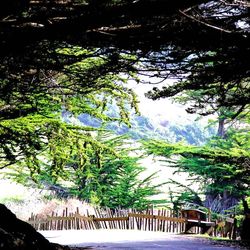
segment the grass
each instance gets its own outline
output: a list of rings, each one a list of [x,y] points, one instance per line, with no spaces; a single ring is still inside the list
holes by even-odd
[[[237,240],[233,240],[228,238],[220,237],[216,237],[210,236],[206,234],[198,234],[200,235],[194,234],[189,234],[187,235],[192,237],[210,240],[211,244],[222,246],[235,247],[239,248],[243,250],[248,249],[250,249],[250,241],[246,242],[246,241]]]
[[[220,244],[228,246],[241,247],[243,249],[250,249],[250,241],[246,242],[248,241],[235,240],[227,239],[228,238],[215,237],[211,237],[211,241],[212,240]]]
[[[9,203],[23,203],[24,201],[22,196],[18,195],[13,195],[15,196],[7,197],[0,197],[0,203],[4,204]]]

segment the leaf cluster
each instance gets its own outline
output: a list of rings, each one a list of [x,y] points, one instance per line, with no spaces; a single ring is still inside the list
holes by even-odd
[[[185,172],[190,174],[196,182],[200,182],[203,186],[203,189],[207,192],[212,190],[215,192],[220,193],[227,189],[229,192],[237,197],[241,197],[245,195],[249,195],[249,187],[250,183],[249,174],[249,162],[250,157],[249,152],[249,140],[246,140],[246,144],[239,146],[234,138],[240,137],[248,138],[248,133],[238,135],[237,132],[231,139],[231,143],[228,143],[221,139],[222,140],[217,139],[217,143],[214,141],[212,145],[208,145],[200,147],[180,144],[170,144],[160,141],[155,141],[145,142],[144,144],[147,149],[148,153],[159,156],[165,157],[167,162],[169,162],[171,166],[177,168],[177,172]]]

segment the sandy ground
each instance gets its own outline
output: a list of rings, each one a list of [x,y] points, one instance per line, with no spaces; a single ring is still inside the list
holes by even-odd
[[[206,239],[202,238],[196,238],[192,236],[180,235],[171,234],[162,232],[152,232],[129,230],[77,230],[70,230],[68,231],[40,231],[48,240],[52,242],[57,243],[64,245],[68,245],[74,247],[89,247],[100,250],[102,249],[107,250],[123,249],[140,250],[146,249],[147,250],[161,249],[172,250],[226,250],[241,249],[239,248],[229,247],[216,244],[215,246],[212,242]]]

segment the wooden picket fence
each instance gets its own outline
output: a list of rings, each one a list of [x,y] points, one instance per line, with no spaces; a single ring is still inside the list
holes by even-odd
[[[53,213],[49,216],[44,219],[41,218],[37,215],[32,214],[28,221],[36,230],[82,230],[105,229],[117,229],[154,231],[158,231],[176,233],[184,232],[185,220],[180,214],[177,215],[173,213],[173,211],[164,209],[158,210],[150,209],[143,211],[138,211],[133,209],[125,210],[117,210],[94,208],[94,214],[89,215],[88,210],[85,215],[79,215],[79,209],[77,208],[75,213],[68,213],[68,209],[66,208],[61,215]]]
[[[173,210],[165,209],[148,209],[144,211],[140,211],[133,209],[124,210],[122,209],[118,209],[112,210],[108,208],[94,208],[90,214],[88,210],[86,210],[86,214],[81,215],[78,207],[74,213],[69,213],[67,207],[61,215],[53,213],[45,218],[42,218],[38,215],[32,214],[28,221],[36,230],[85,230],[108,229],[134,230],[155,231],[174,233],[181,233],[185,232],[186,227],[188,220],[182,217],[181,212],[174,212]],[[209,234],[215,236],[223,236],[231,238],[235,238],[237,228],[236,227],[235,219],[227,218],[223,221],[215,222],[215,226],[212,226],[209,230]],[[197,234],[201,233],[201,227],[196,226],[191,229],[191,232]]]

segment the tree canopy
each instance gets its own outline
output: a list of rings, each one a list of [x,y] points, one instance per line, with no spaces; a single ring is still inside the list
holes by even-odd
[[[1,1],[1,54],[5,59],[6,66],[14,63],[17,67],[10,67],[9,70],[20,71],[23,66],[25,70],[36,69],[62,70],[64,66],[79,59],[79,55],[59,57],[55,50],[58,46],[73,45],[83,47],[97,47],[102,49],[104,54],[111,52],[116,65],[117,53],[123,50],[136,53],[141,61],[145,61],[146,70],[159,69],[158,75],[164,77],[183,77],[193,71],[192,80],[197,82],[193,88],[201,87],[214,81],[227,83],[237,81],[241,81],[249,76],[248,60],[249,56],[249,3],[245,1],[210,1],[198,0],[186,1],[180,0],[173,2],[161,0],[116,1],[112,0],[101,1],[95,0],[64,0],[38,1],[26,0],[18,1]],[[18,63],[16,56],[23,62]],[[184,88],[183,84],[178,89]]]
[[[229,191],[231,194],[241,198],[249,194],[249,187],[250,183],[249,174],[249,135],[245,133],[238,134],[232,135],[231,141],[217,140],[213,142],[213,145],[208,145],[201,147],[178,144],[171,144],[159,141],[154,141],[146,142],[145,145],[150,154],[166,157],[166,161],[169,161],[172,166],[177,168],[177,172],[182,172],[189,173],[194,181],[198,183],[201,183],[205,192],[213,191],[217,194],[223,192],[223,190]],[[240,144],[238,144],[238,140],[241,140]]]
[[[136,99],[132,91],[120,84],[131,77],[137,80],[136,74],[146,75],[164,80],[170,78],[178,79],[172,85],[157,89],[147,95],[154,99],[182,95],[182,100],[191,102],[191,106],[187,111],[205,114],[217,111],[222,107],[234,107],[233,116],[249,108],[249,22],[249,3],[245,1],[207,1],[201,0],[183,1],[179,0],[174,2],[159,0],[132,1],[64,0],[38,1],[28,0],[1,1],[0,24],[0,52],[1,62],[0,75],[1,155],[5,166],[23,158],[28,159],[33,158],[37,151],[44,151],[44,145],[54,145],[56,135],[59,143],[62,137],[67,138],[69,126],[59,120],[63,110],[76,114],[84,112],[107,119],[115,119],[104,115],[106,103],[115,99],[119,106],[121,119],[126,122],[128,118],[126,102],[131,104],[136,109]],[[89,137],[87,133],[80,133],[87,142]],[[85,132],[90,129],[85,127]]]
[[[84,94],[96,88],[101,88],[100,84],[96,84],[95,80],[98,76],[111,72],[134,72],[156,76],[162,79],[173,78],[184,80],[170,86],[166,86],[161,90],[157,89],[148,95],[153,99],[172,96],[179,93],[200,90],[203,96],[203,103],[201,100],[190,108],[189,112],[193,112],[200,108],[204,108],[204,102],[212,105],[216,102],[218,106],[235,106],[242,108],[249,104],[249,41],[249,3],[245,1],[205,1],[200,0],[184,1],[180,0],[173,2],[159,0],[117,1],[79,0],[23,1],[1,1],[0,25],[1,63],[0,77],[3,81],[0,93],[12,93],[14,89],[22,88],[23,92],[34,92],[35,88],[40,94],[46,87],[44,83],[50,79],[56,71],[72,75],[69,71],[70,65],[90,57],[105,57],[107,61],[91,72],[77,75],[77,81],[71,82],[74,86],[74,90]],[[75,53],[61,53],[60,48],[73,48]],[[137,55],[133,58],[121,56],[121,53]],[[91,49],[92,53],[78,52],[82,49]],[[37,81],[44,82],[42,87],[37,85]],[[56,88],[50,82],[50,89]]]

